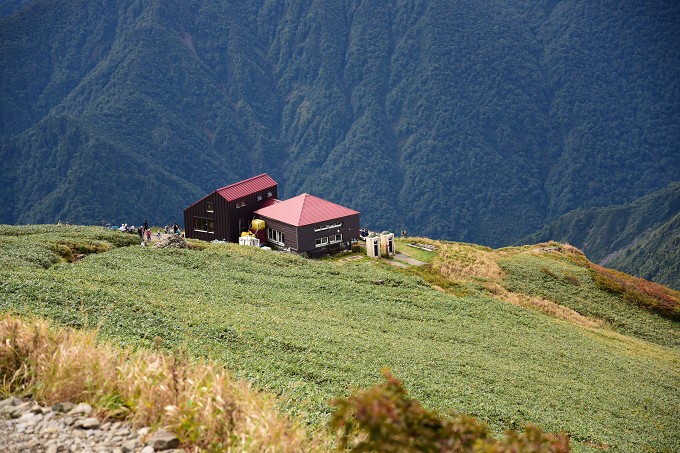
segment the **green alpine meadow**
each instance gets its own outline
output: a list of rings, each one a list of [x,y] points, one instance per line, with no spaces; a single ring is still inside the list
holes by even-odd
[[[190,241],[188,249],[143,247],[135,236],[98,227],[33,225],[0,227],[0,313],[27,319],[49,319],[57,326],[97,331],[98,341],[134,351],[181,352],[192,362],[227,368],[235,376],[276,399],[276,410],[297,421],[311,438],[333,438],[329,426],[334,400],[379,383],[386,367],[424,407],[442,414],[467,413],[486,423],[495,435],[533,423],[546,432],[569,434],[573,451],[676,451],[680,445],[680,335],[678,293],[668,288],[595,266],[576,248],[557,243],[495,249],[470,244],[415,238],[397,241],[397,250],[425,264],[395,267],[393,259],[373,259],[357,253],[313,260],[251,247]],[[433,252],[410,247],[409,242],[432,245]]]

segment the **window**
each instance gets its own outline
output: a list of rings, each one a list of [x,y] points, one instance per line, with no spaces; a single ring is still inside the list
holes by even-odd
[[[280,245],[284,245],[284,234],[281,232],[277,230],[271,228],[267,228],[267,234],[268,240],[272,242]]]
[[[337,234],[335,235],[331,235],[329,238],[330,243],[335,243],[342,242],[342,234]]]
[[[333,228],[338,228],[342,226],[342,222],[337,223],[322,225],[315,227],[314,231],[317,232]]]
[[[235,206],[237,209],[242,207],[246,206],[246,202],[244,201],[238,201]]]
[[[206,211],[209,212],[214,212],[214,203],[212,202],[207,202],[206,205]]]
[[[257,201],[260,201],[264,198],[260,195],[257,196]]]
[[[267,192],[267,197],[269,197],[267,198],[272,197],[273,193],[270,191],[271,192]]]
[[[320,247],[324,246],[328,244],[328,237],[324,237],[320,238],[317,238],[315,241],[315,247]]]
[[[193,217],[194,231],[211,233],[214,234],[214,220],[205,218]]]

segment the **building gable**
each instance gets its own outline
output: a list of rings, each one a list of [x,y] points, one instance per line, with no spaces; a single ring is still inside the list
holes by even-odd
[[[265,173],[218,189],[207,195],[184,210],[186,237],[207,240],[217,239],[237,242],[241,232],[249,229],[254,210],[262,207],[267,199],[277,198],[277,183]]]
[[[263,174],[232,184],[216,190],[218,194],[228,201],[232,201],[272,188],[276,187],[278,185],[268,174],[264,173]],[[272,191],[270,197],[274,195]]]

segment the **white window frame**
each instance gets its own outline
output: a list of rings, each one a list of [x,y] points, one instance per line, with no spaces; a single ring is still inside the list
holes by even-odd
[[[329,242],[329,238],[327,237],[322,237],[320,238],[316,238],[315,241],[315,247],[322,247],[327,246]]]
[[[285,240],[284,233],[278,230],[271,228],[267,227],[267,237],[270,242],[280,245],[285,245],[284,242]]]
[[[322,225],[314,228],[314,231],[317,232],[329,229],[342,227],[343,223],[342,222],[338,222],[340,223]]]
[[[337,234],[329,236],[329,243],[333,244],[342,242],[342,234],[340,233]]]

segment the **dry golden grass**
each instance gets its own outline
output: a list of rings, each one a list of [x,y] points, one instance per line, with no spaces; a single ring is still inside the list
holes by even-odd
[[[31,322],[7,316],[0,323],[0,394],[29,394],[42,403],[51,404],[61,401],[88,402],[104,417],[125,418],[140,426],[164,427],[173,430],[185,445],[210,451],[320,451],[322,446],[307,439],[304,430],[276,411],[274,399],[254,390],[247,382],[233,380],[227,371],[202,364],[191,364],[180,356],[124,351],[96,341],[96,333],[51,328],[48,322],[39,320]]]
[[[559,253],[562,257],[579,266],[586,267],[590,264],[590,261],[586,258],[584,253],[578,248],[567,243],[547,242],[524,247],[523,253],[537,254],[546,253]]]
[[[497,262],[498,256],[494,251],[468,245],[456,243],[439,243],[440,249],[438,258],[433,263],[433,268],[437,270],[443,275],[451,280],[462,281],[471,279],[498,280],[502,278],[503,272]]]

